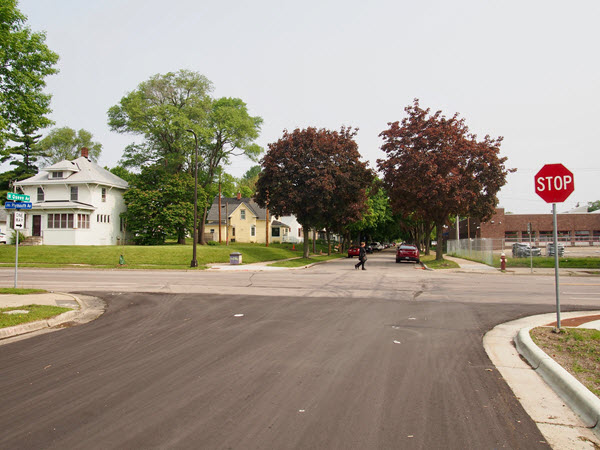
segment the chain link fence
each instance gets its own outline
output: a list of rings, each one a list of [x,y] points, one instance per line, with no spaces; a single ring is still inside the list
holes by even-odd
[[[460,240],[447,240],[447,252],[449,255],[468,259],[481,262],[489,265],[493,265],[494,247],[494,239],[464,239]]]

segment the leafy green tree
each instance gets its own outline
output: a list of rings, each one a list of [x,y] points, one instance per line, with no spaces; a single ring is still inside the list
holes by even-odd
[[[123,195],[128,209],[124,214],[126,220],[128,232],[132,233],[134,242],[143,245],[154,245],[163,244],[168,237],[176,237],[180,243],[185,240],[186,235],[190,235],[193,229],[194,185],[194,179],[188,172],[170,173],[160,166],[144,167],[141,173],[133,182],[129,190]],[[206,202],[206,194],[199,188],[198,195],[198,203],[203,206]]]
[[[256,191],[256,183],[260,174],[261,170],[260,165],[255,165],[248,170],[241,178],[237,180],[237,191],[240,192],[242,197],[247,198],[253,198]]]
[[[77,131],[69,127],[62,127],[51,130],[48,135],[39,142],[39,147],[44,154],[46,162],[51,165],[63,160],[73,160],[80,156],[80,152],[81,148],[88,148],[89,158],[96,163],[102,151],[102,144],[98,142],[94,142],[92,133],[84,129],[81,129]]]
[[[0,5],[0,150],[4,149],[6,142],[15,136],[35,135],[36,130],[44,128],[54,123],[45,116],[51,112],[50,105],[51,96],[43,92],[46,77],[57,72],[54,66],[58,60],[58,55],[50,50],[45,43],[45,34],[41,32],[33,32],[26,24],[26,18],[17,8],[17,0],[1,0]]]
[[[144,137],[144,142],[129,145],[125,150],[121,163],[124,167],[140,167],[159,163],[172,173],[188,171],[193,174],[196,144],[199,152],[198,171],[199,186],[209,195],[216,194],[215,183],[217,175],[230,163],[232,157],[244,155],[255,162],[263,150],[254,142],[259,134],[263,118],[250,116],[245,103],[239,99],[226,97],[214,100],[209,95],[213,84],[202,75],[189,71],[182,70],[176,73],[157,75],[139,85],[137,90],[122,98],[120,104],[109,108],[109,124],[112,130],[123,133],[133,133]],[[205,206],[199,225],[199,243],[204,244],[204,230],[207,208]]]
[[[211,108],[208,118],[208,126],[203,135],[200,145],[202,156],[199,163],[201,174],[199,178],[201,186],[206,190],[214,183],[215,177],[223,168],[229,164],[233,156],[245,156],[255,162],[263,150],[254,141],[258,138],[263,119],[257,116],[250,116],[247,109],[247,105],[240,99],[223,97],[212,102]],[[207,212],[205,207],[200,226],[200,243],[204,245],[204,230]]]
[[[598,201],[590,202],[588,204],[588,212],[592,212],[598,210],[600,210],[600,200],[596,200]]]
[[[108,112],[108,123],[112,131],[143,136],[144,142],[127,146],[120,163],[125,167],[139,168],[156,164],[162,165],[173,173],[193,169],[194,138],[188,130],[194,130],[200,139],[207,139],[208,117],[212,104],[209,94],[213,87],[211,82],[205,76],[186,70],[181,70],[175,73],[170,72],[164,75],[157,74],[139,85],[137,89],[123,97],[118,105],[112,106]]]
[[[125,168],[118,165],[112,168],[105,167],[105,169],[124,180],[131,185],[136,181],[139,175],[129,171]]]

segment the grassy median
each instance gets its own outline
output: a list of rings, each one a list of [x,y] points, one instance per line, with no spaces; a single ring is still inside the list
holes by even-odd
[[[0,328],[4,328],[23,324],[40,320],[46,320],[72,310],[71,308],[67,308],[55,306],[43,305],[25,305],[27,306],[10,307],[0,308]]]
[[[560,333],[555,333],[551,327],[539,327],[531,330],[530,334],[535,344],[596,395],[600,397],[600,330],[580,328],[562,328]]]

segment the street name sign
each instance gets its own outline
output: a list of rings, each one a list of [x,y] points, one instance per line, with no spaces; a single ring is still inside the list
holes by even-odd
[[[7,194],[7,200],[13,201],[17,201],[30,202],[31,199],[29,195],[13,193],[9,192]]]
[[[574,176],[568,169],[561,164],[545,164],[542,168],[535,176],[535,192],[548,203],[562,203],[574,192]]]
[[[25,209],[32,209],[32,203],[28,202],[18,202],[6,201],[4,207],[5,205],[5,209],[18,209],[16,210]]]

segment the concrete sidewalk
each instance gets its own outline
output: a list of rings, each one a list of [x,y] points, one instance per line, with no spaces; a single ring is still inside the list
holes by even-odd
[[[498,325],[484,336],[483,341],[484,347],[489,357],[527,412],[534,421],[551,446],[557,449],[596,449],[600,446],[599,420],[600,422],[600,399],[592,393],[534,344],[529,335],[529,330],[534,327],[549,326],[556,320],[556,313],[528,317]],[[595,317],[600,311],[582,312],[561,312],[561,318],[566,319],[579,318],[580,328],[597,327]]]

